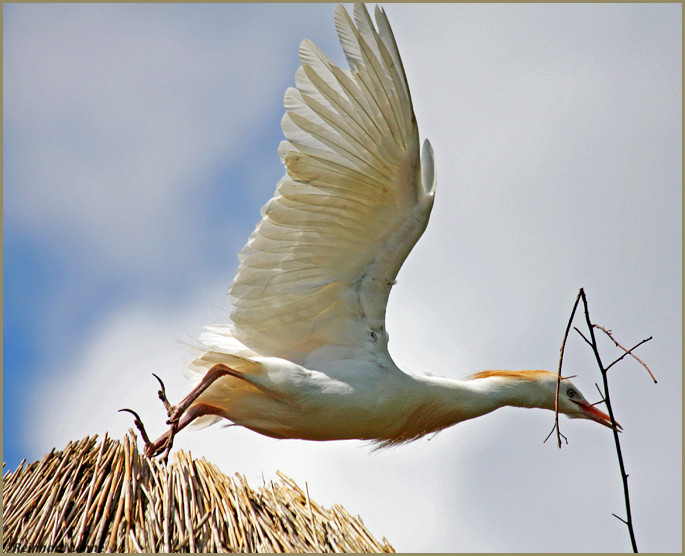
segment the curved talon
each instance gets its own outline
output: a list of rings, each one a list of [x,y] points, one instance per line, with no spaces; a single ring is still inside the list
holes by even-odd
[[[163,382],[159,376],[154,373],[151,374],[158,380],[160,385],[160,389],[158,391],[158,397],[162,402],[167,412],[167,414],[169,417],[174,408],[173,407],[168,400],[165,390],[165,386]]]
[[[127,408],[121,408],[123,409],[119,409],[118,412],[128,412],[132,414],[135,418],[136,421],[140,421],[140,417],[138,414],[138,413],[131,409]]]
[[[151,443],[141,419],[137,412],[133,410],[127,408],[123,408],[117,411],[120,412],[128,412],[134,416],[134,424],[140,433],[143,439],[146,449],[146,450]]]
[[[154,373],[151,373],[158,381],[160,385],[162,391],[164,391],[165,390],[165,386],[163,382],[159,376]]]
[[[154,443],[150,441],[143,424],[138,413],[131,409],[123,408],[117,411],[120,412],[128,412],[134,416],[134,424],[139,431],[144,441],[144,454],[148,457],[152,458],[165,451],[164,457],[161,459],[165,462],[167,462],[169,453],[175,432],[173,429],[164,434]]]

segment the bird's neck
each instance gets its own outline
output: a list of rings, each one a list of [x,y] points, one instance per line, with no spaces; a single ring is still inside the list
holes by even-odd
[[[441,416],[445,424],[440,428],[483,415],[504,406],[553,408],[553,402],[542,388],[539,388],[534,380],[529,380],[526,375],[527,371],[521,371],[521,377],[497,376],[489,376],[464,380],[456,380],[429,376],[413,377],[421,384],[423,405],[430,404]]]
[[[408,397],[406,384],[399,390],[398,398],[391,403],[395,425],[387,430],[387,436],[380,441],[381,446],[398,444],[414,440],[428,434],[439,431],[460,422],[486,414],[504,406],[554,408],[554,389],[543,384],[550,381],[547,371],[490,371],[478,373],[466,381],[430,376],[409,375],[412,382],[412,395]],[[398,419],[397,410],[401,405],[404,409],[402,418]]]

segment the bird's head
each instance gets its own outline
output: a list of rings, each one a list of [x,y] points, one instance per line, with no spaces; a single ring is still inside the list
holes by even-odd
[[[610,428],[613,428],[610,416],[588,402],[577,388],[567,379],[563,379],[560,383],[558,412],[566,414],[569,418],[583,418],[592,420]],[[618,422],[615,423],[617,430],[621,431],[622,428]],[[556,374],[555,376],[554,388],[556,389]]]
[[[554,410],[557,380],[557,374],[552,372],[537,370],[529,371],[485,371],[477,373],[470,378],[483,379],[489,378],[507,383],[515,390],[521,403],[515,405],[531,407],[539,407]],[[580,418],[589,419],[613,429],[610,416],[588,402],[577,387],[568,379],[562,379],[560,383],[558,411],[572,418]],[[621,431],[621,426],[616,422],[617,430]]]

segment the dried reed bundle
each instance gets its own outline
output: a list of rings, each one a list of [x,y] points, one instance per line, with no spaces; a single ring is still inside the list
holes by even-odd
[[[181,450],[176,453],[174,462],[167,467],[155,460],[151,460],[138,452],[135,433],[130,431],[122,442],[105,437],[98,445],[97,436],[70,443],[61,453],[53,450],[41,460],[28,465],[23,461],[15,471],[5,473],[3,479],[3,550],[9,552],[395,552],[385,539],[379,543],[367,530],[359,517],[353,517],[337,504],[328,510],[317,505],[293,480],[278,472],[282,482],[272,483],[253,491],[244,476],[228,477],[204,459],[195,460]]]

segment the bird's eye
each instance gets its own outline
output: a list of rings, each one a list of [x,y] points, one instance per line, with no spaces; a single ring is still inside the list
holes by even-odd
[[[570,398],[571,398],[575,397],[576,393],[575,390],[571,389],[570,388],[567,392],[567,396]]]

